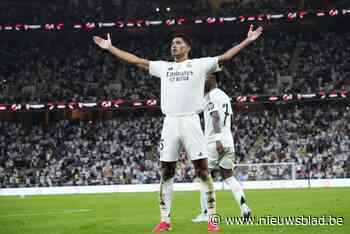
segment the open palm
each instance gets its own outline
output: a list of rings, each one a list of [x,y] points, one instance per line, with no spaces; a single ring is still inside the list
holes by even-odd
[[[263,29],[264,28],[260,27],[255,30],[253,30],[254,26],[252,25],[250,25],[250,26],[247,37],[250,41],[254,41],[259,38],[263,31]]]
[[[96,36],[93,37],[94,42],[100,47],[103,49],[107,49],[111,48],[112,45],[111,40],[109,32],[107,35],[107,39],[104,39],[100,37]]]

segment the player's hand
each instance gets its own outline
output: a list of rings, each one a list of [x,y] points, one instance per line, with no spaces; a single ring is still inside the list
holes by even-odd
[[[107,37],[107,39],[106,40],[100,37],[96,36],[93,37],[94,42],[100,47],[100,48],[105,49],[107,50],[111,48],[112,46],[110,35],[108,32]]]
[[[224,153],[224,148],[222,143],[220,142],[222,141],[216,141],[216,148],[218,155],[220,155]]]
[[[252,25],[251,24],[247,35],[247,39],[252,42],[258,39],[262,33],[263,32],[263,28],[261,27],[260,27],[255,30],[253,30],[254,26]]]

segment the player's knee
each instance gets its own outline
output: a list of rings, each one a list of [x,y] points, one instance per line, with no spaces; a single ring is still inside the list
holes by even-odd
[[[198,169],[196,172],[196,176],[202,180],[207,180],[209,175],[208,170],[202,169]]]
[[[163,180],[168,180],[174,177],[175,173],[175,169],[173,168],[164,168],[162,169],[162,173],[161,175]]]
[[[231,177],[235,174],[233,174],[233,170],[231,169],[223,169],[222,167],[222,174],[224,179],[226,179]]]

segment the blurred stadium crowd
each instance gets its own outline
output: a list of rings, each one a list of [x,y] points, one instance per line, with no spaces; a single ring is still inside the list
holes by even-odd
[[[160,137],[162,118],[156,115],[144,114],[134,115],[130,114],[113,120],[90,122],[73,122],[66,120],[53,123],[48,127],[38,126],[27,128],[18,123],[0,122],[0,187],[36,186],[86,185],[107,184],[152,183],[159,182],[158,163],[158,152],[157,143]],[[295,107],[286,110],[242,113],[237,116],[233,129],[235,135],[236,163],[257,163],[296,162],[296,178],[342,178],[350,176],[350,113],[348,107],[337,107],[325,106],[321,108],[309,106]],[[265,167],[257,170],[240,170],[236,171],[238,177],[242,180],[283,179],[291,179],[291,167],[281,167],[276,172],[276,167]],[[191,163],[187,161],[186,153],[182,153],[176,176],[176,181],[183,182],[191,182],[194,178],[194,172]]]
[[[306,9],[314,7],[318,9],[329,8],[329,4],[318,3],[313,5],[304,4],[302,0],[265,0],[257,1],[225,0],[195,0],[191,1],[183,0],[173,1],[165,0],[161,1],[151,0],[143,0],[145,1],[134,0],[74,0],[52,1],[32,0],[30,4],[24,4],[22,0],[17,0],[11,3],[4,3],[5,8],[1,8],[0,13],[3,17],[1,18],[0,23],[25,23],[23,22],[37,23],[63,21],[65,22],[94,21],[104,21],[122,19],[159,19],[177,17],[196,17],[216,15],[222,16],[255,13],[266,13],[296,10],[300,6],[304,6]],[[15,3],[22,1],[22,4]]]
[[[197,17],[217,15],[220,16],[232,16],[263,13],[280,13],[301,10],[321,10],[347,6],[347,1],[341,0],[330,1],[328,0],[315,0],[311,1],[297,0],[261,0],[257,1],[249,0],[191,0],[193,1],[181,0],[176,1],[168,0],[159,1],[157,0],[145,0],[141,1],[137,0],[54,0],[49,2],[42,0],[33,0],[29,3],[24,0],[14,0],[16,1],[5,2],[1,4],[4,7],[0,9],[1,18],[0,23],[32,23],[55,22],[59,21],[68,22],[91,21],[105,21],[121,19],[160,19],[176,17]]]
[[[92,42],[91,38],[70,41],[60,39],[44,41],[37,41],[9,42],[5,47],[7,53],[13,55],[0,69],[0,76],[3,88],[0,94],[0,103],[6,104],[27,102],[34,103],[44,103],[50,101],[83,101],[87,102],[108,100],[121,97],[132,99],[159,98],[160,83],[157,78],[153,78],[134,67],[121,63],[106,52],[99,50]],[[345,90],[350,91],[350,80],[346,79],[350,74],[350,46],[350,34],[322,33],[282,33],[266,36],[242,52],[231,62],[225,65],[224,71],[219,75],[222,79],[221,86],[230,96],[249,95],[268,95],[288,93],[310,93],[322,91]],[[169,48],[168,41],[149,38],[141,41],[136,38],[127,42],[120,42],[115,38],[114,43],[118,46],[134,53],[142,57],[153,59],[169,59]],[[192,57],[213,56],[218,55],[228,49],[233,42],[239,42],[243,38],[235,37],[203,38],[195,37],[194,42]],[[287,75],[291,78],[285,82],[282,78]],[[298,50],[298,56],[293,56],[296,52]],[[11,45],[16,42],[16,46]]]

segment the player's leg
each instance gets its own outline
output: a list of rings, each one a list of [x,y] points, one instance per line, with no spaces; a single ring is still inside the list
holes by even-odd
[[[201,214],[203,214],[206,218],[205,222],[206,221],[207,221],[208,214],[207,205],[207,201],[205,192],[202,190],[200,190],[200,200],[201,210]]]
[[[216,204],[215,191],[213,181],[211,176],[208,171],[208,160],[206,159],[199,159],[195,160],[192,160],[195,169],[196,175],[201,181],[201,193],[204,193],[206,198],[207,204],[207,210],[209,218],[208,223],[208,231],[213,232],[219,231],[219,228],[217,223],[213,223],[210,221],[210,217],[216,213]]]
[[[160,185],[159,200],[160,212],[161,220],[159,224],[154,227],[153,232],[159,232],[171,230],[170,213],[171,215],[171,206],[173,190],[173,178],[175,174],[176,162],[160,162],[161,169],[161,178]]]
[[[226,184],[231,190],[236,201],[240,208],[242,217],[248,217],[251,215],[251,211],[247,204],[247,203],[242,184],[235,178],[233,173],[234,161],[234,153],[232,148],[226,148],[225,151],[224,155],[219,156],[220,161],[218,163],[223,176],[224,180]]]
[[[207,200],[207,206],[208,216],[212,215],[216,213],[216,208],[215,193],[213,181],[208,171],[208,165],[207,154],[206,141],[202,130],[200,124],[199,115],[189,116],[183,119],[182,126],[181,125],[182,134],[181,134],[185,148],[187,152],[193,163],[197,177],[201,180],[201,189],[205,192]],[[209,222],[208,225],[208,231],[215,231],[219,230],[217,226]]]
[[[207,200],[205,192],[201,188],[200,190],[200,206],[201,210],[200,214],[195,217],[192,221],[197,223],[198,222],[207,222],[209,218],[207,208]]]
[[[206,192],[201,189],[200,190],[200,198],[201,212],[200,214],[196,216],[197,217],[191,220],[194,222],[207,222],[209,219],[207,208],[207,198],[205,193]],[[214,171],[215,169],[219,169],[216,163],[217,162],[217,158],[216,145],[214,144],[213,143],[212,148],[210,144],[207,148],[208,158],[208,168],[212,178],[214,178]]]
[[[248,207],[242,184],[234,177],[232,169],[227,169],[223,168],[221,169],[222,171],[223,177],[227,186],[230,188],[236,201],[240,208],[241,212],[241,216],[246,218],[251,216],[251,209]]]
[[[170,222],[171,206],[173,190],[173,178],[175,174],[176,164],[181,146],[181,143],[178,135],[177,128],[178,130],[176,118],[170,118],[166,117],[164,120],[160,145],[160,171],[161,177],[160,186],[159,201],[161,221],[153,230],[155,232],[159,232],[164,231],[171,230]]]
[[[165,221],[169,223],[170,223],[171,204],[172,200],[173,186],[173,178],[175,174],[176,162],[161,162],[161,175],[159,199],[161,217],[161,221]]]

